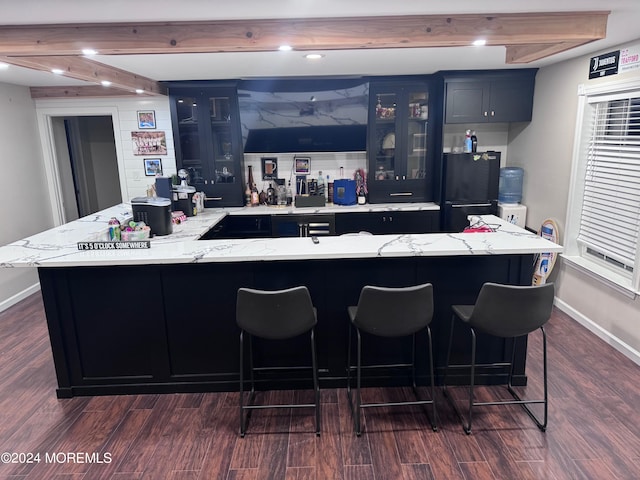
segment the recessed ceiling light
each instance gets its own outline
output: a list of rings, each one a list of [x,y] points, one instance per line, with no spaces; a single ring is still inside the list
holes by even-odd
[[[82,49],[83,56],[84,55],[90,56],[95,55],[98,53],[97,50],[89,48],[84,48],[86,49]]]
[[[0,69],[5,69],[9,68],[9,64],[2,62],[0,62]]]
[[[474,47],[475,46],[482,46],[486,45],[486,39],[478,39],[473,42]]]
[[[142,89],[137,89],[136,88],[135,93],[139,94],[143,94],[144,92],[144,90]]]
[[[102,85],[107,87],[111,85],[113,83],[110,81],[106,80],[102,80],[101,83]]]
[[[278,47],[279,52],[280,51],[290,51],[292,50],[292,46],[288,45],[282,45]]]
[[[305,58],[312,60],[320,59],[324,57],[324,55],[317,53],[310,53],[305,55]]]
[[[51,69],[51,72],[57,75],[60,75],[64,73],[64,70],[58,68],[55,68]]]

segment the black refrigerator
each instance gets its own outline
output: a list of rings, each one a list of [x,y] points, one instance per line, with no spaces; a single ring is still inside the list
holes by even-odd
[[[464,153],[447,153],[443,154],[441,193],[440,197],[441,227],[443,232],[460,232],[469,225],[468,216],[473,215],[497,214],[498,195],[500,164],[500,152],[492,152]]]

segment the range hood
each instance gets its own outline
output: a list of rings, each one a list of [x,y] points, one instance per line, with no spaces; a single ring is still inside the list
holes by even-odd
[[[357,125],[328,125],[253,129],[249,130],[244,149],[244,153],[294,153],[366,151],[367,125],[355,124]]]

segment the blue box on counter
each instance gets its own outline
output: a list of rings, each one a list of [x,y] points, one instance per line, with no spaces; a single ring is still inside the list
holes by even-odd
[[[342,179],[338,179],[334,181],[333,192],[334,190],[333,197],[334,204],[343,205],[354,205],[357,203],[356,194],[356,184],[355,180]]]

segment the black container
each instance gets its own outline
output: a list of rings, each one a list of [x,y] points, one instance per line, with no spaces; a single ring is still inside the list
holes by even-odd
[[[152,235],[156,235],[161,236],[171,234],[173,230],[171,214],[171,199],[160,197],[134,197],[131,201],[133,216],[134,221],[138,222],[142,221],[150,227]]]
[[[197,212],[195,203],[193,201],[193,196],[195,192],[195,187],[189,186],[175,186],[172,193],[173,205],[173,211],[181,211],[188,217],[195,216]]]
[[[155,182],[156,192],[156,196],[163,198],[171,198],[172,186],[172,181],[170,177],[156,177]]]

